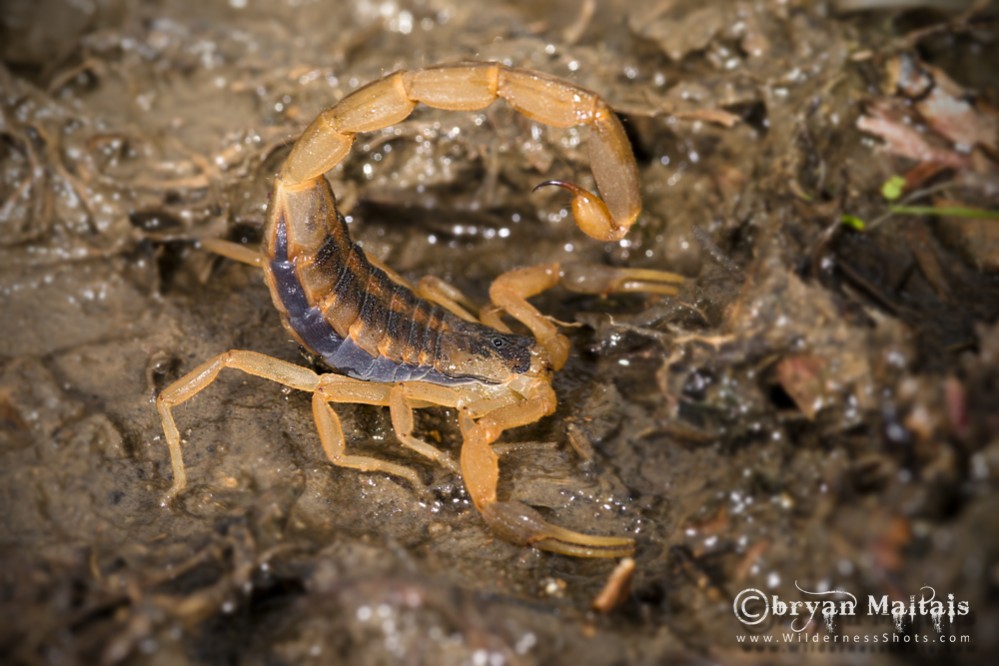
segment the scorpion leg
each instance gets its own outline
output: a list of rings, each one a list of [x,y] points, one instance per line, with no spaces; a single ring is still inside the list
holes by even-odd
[[[419,395],[403,383],[393,387],[389,393],[389,406],[392,425],[397,437],[403,445],[431,459],[452,472],[456,474],[460,473],[459,466],[447,455],[435,447],[413,436],[414,422],[413,412],[414,406],[413,399],[414,393]]]
[[[409,282],[393,269],[381,260],[367,251],[362,249],[362,251],[369,263],[383,271],[394,282],[407,288],[412,290],[412,286]]]
[[[211,252],[227,258],[259,268],[263,268],[264,258],[260,251],[253,250],[241,244],[216,238],[206,238],[199,241],[202,248]]]
[[[230,350],[202,364],[163,390],[156,401],[170,455],[174,481],[164,500],[164,504],[170,501],[186,488],[187,478],[183,459],[180,435],[171,410],[201,392],[217,379],[223,368],[233,368],[295,389],[313,393],[313,413],[323,448],[328,458],[336,465],[368,472],[381,472],[404,478],[416,486],[420,486],[420,479],[414,471],[406,467],[370,457],[350,455],[345,452],[346,445],[339,419],[326,401],[380,405],[390,405],[390,387],[360,381],[336,375],[320,375],[306,368],[252,351]],[[406,445],[438,462],[448,469],[456,470],[458,466],[441,452],[425,444],[416,448],[401,437]],[[414,398],[413,406],[427,405]]]
[[[346,454],[346,443],[339,417],[326,401],[326,396],[317,391],[313,396],[312,404],[313,414],[323,449],[330,461],[336,466],[354,469],[365,472],[380,472],[404,478],[417,488],[422,485],[419,477],[415,471],[406,467],[367,456]]]
[[[501,407],[476,420],[471,416],[472,409],[460,412],[460,423],[463,434],[461,464],[464,480],[475,505],[486,522],[497,535],[515,544],[526,545],[564,555],[579,557],[623,557],[634,553],[634,540],[629,538],[588,535],[557,526],[548,522],[534,509],[518,501],[498,501],[496,494],[499,470],[498,458],[491,445],[505,429],[533,422],[554,411],[555,398],[553,393],[529,402],[518,402]]]
[[[324,403],[329,402],[389,406],[393,428],[401,444],[453,472],[459,472],[458,465],[445,453],[412,435],[413,423],[412,409],[435,405],[454,406],[456,399],[449,395],[444,396],[415,389],[416,383],[390,385],[368,382],[334,374],[322,375],[316,392]],[[326,451],[335,464],[339,464],[344,450],[341,445]],[[337,444],[336,440],[330,439],[330,443]],[[331,455],[331,450],[338,456]],[[350,464],[344,466],[357,467]]]
[[[568,359],[569,341],[558,330],[554,319],[540,313],[527,299],[557,285],[578,293],[603,295],[616,292],[638,292],[671,295],[678,293],[678,287],[683,281],[683,276],[665,271],[576,264],[563,267],[555,263],[513,269],[497,277],[489,288],[492,307],[483,309],[482,322],[496,328],[502,327],[501,315],[505,312],[525,325],[537,340],[548,352],[554,369],[559,370]]]
[[[603,199],[576,185],[558,181],[548,182],[571,191],[573,212],[578,226],[588,235],[599,240],[620,240],[636,220],[641,210],[638,172],[628,139],[617,117],[597,94],[560,79],[535,72],[507,67],[499,63],[463,63],[427,68],[412,72],[398,71],[355,91],[317,117],[297,141],[279,174],[279,180],[284,188],[306,187],[342,160],[350,150],[356,134],[386,128],[407,118],[418,103],[441,109],[470,111],[484,109],[499,98],[506,100],[514,109],[531,119],[555,127],[587,126],[590,130],[589,145],[591,170]]]
[[[174,482],[163,501],[168,502],[185,488],[187,483],[185,467],[183,461],[180,435],[172,414],[173,408],[195,396],[214,382],[223,368],[233,368],[299,390],[311,392],[315,390],[319,382],[319,376],[309,369],[252,351],[230,350],[202,364],[163,390],[157,398],[156,403],[161,420],[170,456]]]
[[[416,293],[423,298],[439,305],[465,321],[475,322],[479,320],[471,313],[477,308],[460,290],[444,280],[433,276],[424,276],[417,285]]]
[[[568,290],[578,293],[601,295],[632,292],[671,295],[676,295],[684,279],[680,274],[652,269],[614,267],[601,265],[570,264],[562,267],[559,284]]]

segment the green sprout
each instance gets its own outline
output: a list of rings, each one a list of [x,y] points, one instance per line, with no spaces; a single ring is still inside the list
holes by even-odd
[[[854,215],[848,214],[842,214],[840,220],[840,222],[858,231],[864,231],[867,225],[862,219]]]
[[[954,217],[999,220],[999,211],[957,206],[914,206],[890,203],[887,212],[868,224],[862,219],[855,215],[845,213],[840,216],[840,222],[858,231],[863,231],[873,229],[889,218],[895,215],[908,215],[919,216],[928,215],[942,217]],[[887,202],[901,201],[906,183],[905,178],[899,175],[893,175],[881,185],[881,194]],[[929,190],[911,192],[905,199],[911,201],[928,194]]]
[[[898,200],[901,196],[906,183],[905,178],[899,175],[894,175],[886,181],[881,188],[881,192],[884,199],[890,202]]]

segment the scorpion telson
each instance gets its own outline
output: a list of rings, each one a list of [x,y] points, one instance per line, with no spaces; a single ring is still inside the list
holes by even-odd
[[[462,63],[393,73],[352,93],[317,117],[294,145],[275,182],[261,255],[224,241],[204,241],[205,248],[262,268],[274,302],[290,334],[334,371],[326,374],[254,352],[233,349],[209,360],[168,386],[157,398],[174,477],[168,500],[186,488],[186,473],[172,409],[207,388],[224,368],[233,368],[312,394],[312,409],[323,449],[333,464],[368,472],[383,472],[420,485],[419,476],[409,467],[347,452],[342,427],[331,402],[387,406],[399,443],[462,476],[472,502],[496,535],[512,542],[579,557],[617,557],[632,554],[635,542],[631,538],[588,535],[555,526],[522,502],[497,500],[498,458],[491,446],[505,430],[538,421],[555,410],[557,397],[551,387],[552,373],[564,366],[570,345],[551,320],[538,312],[526,299],[558,284],[595,294],[626,290],[673,295],[682,277],[662,271],[604,267],[583,279],[565,279],[558,263],[521,268],[500,275],[490,287],[490,304],[475,318],[469,300],[447,284],[424,280],[414,290],[352,242],[324,174],[345,158],[357,133],[382,129],[405,119],[418,103],[447,110],[479,110],[501,98],[530,119],[556,127],[588,126],[591,167],[603,199],[572,183],[547,181],[571,192],[574,220],[587,235],[602,241],[621,239],[640,213],[637,167],[620,122],[600,96],[555,77],[494,63]],[[435,406],[456,408],[462,439],[459,465],[443,452],[414,436],[413,410]],[[533,337],[514,335],[501,319],[505,314],[525,325]]]

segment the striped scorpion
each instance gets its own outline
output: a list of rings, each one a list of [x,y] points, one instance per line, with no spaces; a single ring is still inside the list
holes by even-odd
[[[634,553],[632,538],[584,534],[549,523],[538,511],[517,500],[498,500],[499,459],[492,446],[505,430],[533,423],[554,412],[557,404],[551,376],[565,364],[571,346],[552,321],[526,300],[557,285],[590,294],[626,291],[673,294],[682,277],[664,271],[604,267],[600,270],[566,271],[557,263],[513,269],[497,277],[488,290],[491,303],[474,316],[471,301],[445,281],[423,279],[414,288],[352,241],[325,174],[345,158],[358,134],[387,128],[406,119],[418,104],[443,110],[479,111],[501,98],[528,119],[558,128],[587,126],[591,171],[602,198],[573,183],[553,180],[540,184],[569,190],[573,217],[583,233],[602,242],[622,239],[641,211],[637,164],[620,121],[599,95],[560,78],[494,62],[465,62],[394,73],[360,88],[320,113],[293,145],[276,178],[259,254],[239,244],[216,239],[201,242],[207,250],[260,267],[284,326],[294,339],[332,371],[323,373],[253,351],[229,350],[204,363],[163,389],[156,401],[171,461],[173,480],[166,502],[185,489],[187,482],[180,437],[172,410],[212,384],[224,368],[231,368],[312,394],[312,413],[325,454],[335,466],[392,475],[421,488],[420,476],[408,466],[348,452],[341,423],[331,404],[353,403],[388,407],[392,429],[402,445],[460,476],[475,507],[494,534],[512,543],[575,557],[621,557]],[[441,407],[455,409],[462,441],[458,461],[414,435],[414,409]],[[502,319],[504,314],[521,323],[532,335],[514,334]]]

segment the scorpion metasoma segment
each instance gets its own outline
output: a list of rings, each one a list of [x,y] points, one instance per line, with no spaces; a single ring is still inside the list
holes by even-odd
[[[358,90],[318,116],[298,140],[276,178],[261,254],[217,239],[203,243],[208,249],[262,268],[274,302],[292,336],[335,371],[325,374],[252,351],[232,350],[211,359],[167,387],[157,399],[175,478],[168,499],[187,486],[180,437],[171,410],[211,385],[223,368],[233,368],[312,394],[312,410],[324,451],[334,464],[368,472],[384,472],[420,485],[419,475],[407,467],[379,459],[347,453],[342,426],[330,403],[352,403],[388,406],[394,431],[403,445],[462,476],[473,503],[494,532],[506,540],[571,556],[614,557],[631,554],[635,544],[631,538],[587,535],[552,525],[522,502],[497,500],[498,458],[492,447],[503,431],[538,421],[556,409],[551,375],[566,362],[570,344],[551,321],[530,305],[526,299],[558,284],[583,292],[638,291],[672,294],[681,277],[655,270],[605,268],[572,274],[553,264],[516,269],[498,277],[490,287],[491,304],[476,319],[470,302],[451,286],[427,277],[414,289],[352,242],[324,174],[346,157],[356,134],[385,128],[406,119],[418,103],[441,109],[479,111],[500,97],[532,120],[556,127],[589,126],[590,164],[603,199],[571,183],[548,181],[571,192],[574,218],[584,233],[599,240],[621,239],[640,213],[637,169],[628,141],[616,116],[598,95],[551,76],[494,63],[461,63],[392,74]],[[447,454],[414,436],[413,410],[437,405],[457,410],[462,441],[459,465]],[[514,335],[501,319],[504,313],[524,324],[533,337]]]

